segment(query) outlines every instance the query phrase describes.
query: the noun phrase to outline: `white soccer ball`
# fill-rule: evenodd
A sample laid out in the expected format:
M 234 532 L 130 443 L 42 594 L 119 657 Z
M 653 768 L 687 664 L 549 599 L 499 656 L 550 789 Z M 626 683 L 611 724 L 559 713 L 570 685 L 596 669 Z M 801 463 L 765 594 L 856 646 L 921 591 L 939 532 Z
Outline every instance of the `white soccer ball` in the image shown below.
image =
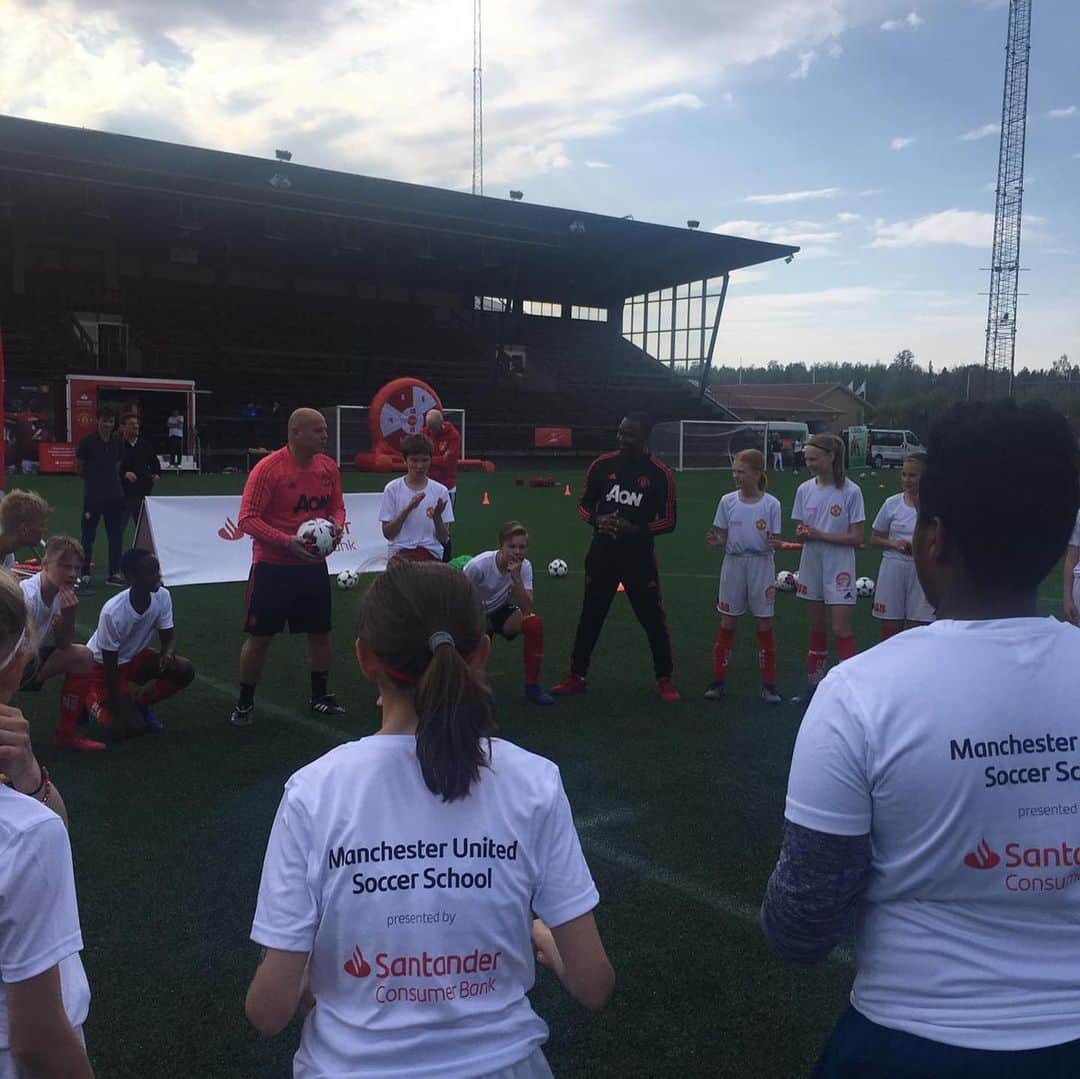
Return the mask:
M 338 587 L 343 590 L 351 590 L 357 587 L 360 582 L 360 573 L 354 569 L 345 569 L 338 574 L 337 579 Z
M 859 577 L 856 581 L 856 592 L 859 597 L 864 598 L 868 598 L 874 595 L 876 585 L 874 580 L 868 577 Z
M 796 574 L 790 571 L 784 570 L 778 573 L 776 579 L 776 586 L 778 590 L 788 592 L 794 591 L 796 586 L 797 579 Z
M 298 529 L 296 535 L 318 555 L 325 558 L 331 554 L 334 548 L 334 526 L 332 522 L 323 518 L 316 518 L 304 522 Z
M 548 570 L 550 576 L 555 577 L 561 577 L 566 575 L 568 568 L 567 562 L 560 558 L 556 558 L 549 563 Z

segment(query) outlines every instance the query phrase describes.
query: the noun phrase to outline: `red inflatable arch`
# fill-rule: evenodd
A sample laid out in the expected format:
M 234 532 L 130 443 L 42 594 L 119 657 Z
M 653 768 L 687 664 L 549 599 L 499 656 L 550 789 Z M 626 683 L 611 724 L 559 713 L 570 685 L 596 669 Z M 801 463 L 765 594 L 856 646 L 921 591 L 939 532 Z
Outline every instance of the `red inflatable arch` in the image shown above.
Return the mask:
M 435 390 L 422 380 L 412 377 L 403 377 L 391 381 L 380 388 L 372 399 L 369 412 L 369 429 L 372 451 L 355 454 L 355 466 L 362 471 L 385 472 L 405 471 L 405 463 L 400 451 L 401 440 L 407 436 L 423 432 L 425 414 L 432 409 L 442 409 L 442 404 Z M 458 467 L 494 471 L 494 463 L 479 459 L 462 459 Z

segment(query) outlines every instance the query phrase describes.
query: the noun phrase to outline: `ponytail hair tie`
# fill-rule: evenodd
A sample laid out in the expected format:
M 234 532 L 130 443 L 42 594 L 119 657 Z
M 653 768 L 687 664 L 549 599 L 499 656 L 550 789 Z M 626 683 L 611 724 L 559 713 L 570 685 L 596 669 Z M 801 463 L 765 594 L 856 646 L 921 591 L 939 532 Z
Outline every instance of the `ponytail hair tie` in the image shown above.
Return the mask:
M 431 653 L 433 656 L 439 647 L 446 645 L 456 649 L 456 643 L 453 636 L 448 631 L 440 630 L 435 632 L 429 637 L 428 646 Z

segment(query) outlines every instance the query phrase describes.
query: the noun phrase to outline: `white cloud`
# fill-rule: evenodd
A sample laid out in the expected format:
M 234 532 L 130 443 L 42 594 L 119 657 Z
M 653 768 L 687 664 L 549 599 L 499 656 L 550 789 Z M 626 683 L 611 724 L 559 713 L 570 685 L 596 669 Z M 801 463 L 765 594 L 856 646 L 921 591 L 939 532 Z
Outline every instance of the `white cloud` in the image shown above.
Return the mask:
M 965 141 L 974 141 L 999 134 L 1000 126 L 998 123 L 988 123 L 971 130 L 959 136 L 960 140 Z
M 768 270 L 757 268 L 746 268 L 737 270 L 732 272 L 732 279 L 740 285 L 744 285 L 758 283 L 769 278 L 770 274 Z
M 861 214 L 850 212 L 841 212 L 836 215 L 837 222 L 846 223 L 852 223 L 860 221 L 863 219 Z
M 724 222 L 713 227 L 711 231 L 718 234 L 739 236 L 776 243 L 802 246 L 807 245 L 824 245 L 833 244 L 841 238 L 841 233 L 817 222 L 799 220 L 780 223 L 769 223 L 756 220 L 741 219 Z
M 890 143 L 891 149 L 895 151 L 901 151 L 907 148 L 916 142 L 916 137 L 905 137 L 897 136 L 892 139 Z
M 1076 105 L 1070 105 L 1066 107 L 1056 108 L 1049 110 L 1048 114 L 1051 118 L 1060 119 L 1072 117 L 1077 114 L 1078 110 Z
M 286 145 L 302 163 L 467 188 L 471 170 L 471 26 L 457 4 L 428 0 L 386 4 L 380 0 L 308 0 L 172 0 L 0 0 L 4 63 L 0 67 L 0 112 L 71 125 L 105 129 L 258 155 Z M 485 11 L 485 174 L 492 183 L 523 180 L 528 173 L 564 167 L 574 155 L 574 138 L 612 136 L 645 112 L 725 102 L 729 74 L 764 60 L 786 60 L 824 49 L 846 31 L 875 17 L 863 0 L 681 0 L 679 21 L 650 0 L 623 0 L 604 17 L 576 0 L 519 0 L 513 5 L 488 5 Z M 700 30 L 687 38 L 685 24 Z
M 987 247 L 992 243 L 994 214 L 950 209 L 916 219 L 891 223 L 879 222 L 875 224 L 875 237 L 871 246 L 877 248 L 905 248 L 932 245 L 957 245 L 971 247 Z
M 817 53 L 812 50 L 800 52 L 798 58 L 798 64 L 794 70 L 790 72 L 789 78 L 799 80 L 807 78 L 810 70 L 817 57 Z
M 584 163 L 585 167 L 589 169 L 609 169 L 612 167 L 610 163 L 598 160 L 586 160 Z
M 828 45 L 827 51 L 830 58 L 837 59 L 844 54 L 844 50 L 843 45 L 839 42 L 834 41 Z
M 681 92 L 669 95 L 647 102 L 637 110 L 641 114 L 647 114 L 674 109 L 687 109 L 696 110 L 704 107 L 704 103 L 695 93 Z
M 773 194 L 752 195 L 744 198 L 743 202 L 766 205 L 792 203 L 802 201 L 833 198 L 841 192 L 839 188 L 833 187 L 829 188 L 798 191 Z
M 912 11 L 902 18 L 893 18 L 887 20 L 881 24 L 880 29 L 886 32 L 891 32 L 903 30 L 916 31 L 923 25 L 925 20 L 915 11 Z
M 877 188 L 863 189 L 859 193 L 859 197 L 871 197 L 883 193 L 883 189 Z

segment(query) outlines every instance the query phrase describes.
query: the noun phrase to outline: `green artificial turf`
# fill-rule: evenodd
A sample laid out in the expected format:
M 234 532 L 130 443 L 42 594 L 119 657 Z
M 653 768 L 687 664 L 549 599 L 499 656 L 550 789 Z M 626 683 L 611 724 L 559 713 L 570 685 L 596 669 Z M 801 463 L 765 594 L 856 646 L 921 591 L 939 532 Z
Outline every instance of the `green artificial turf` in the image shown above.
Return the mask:
M 610 1005 L 598 1015 L 582 1011 L 545 970 L 539 972 L 533 1003 L 552 1028 L 547 1054 L 557 1076 L 786 1078 L 806 1074 L 846 999 L 852 971 L 842 956 L 810 971 L 791 969 L 768 954 L 755 915 L 779 845 L 787 767 L 802 709 L 760 704 L 753 622 L 739 627 L 724 703 L 702 700 L 711 672 L 720 556 L 703 543 L 719 497 L 732 486 L 726 471 L 679 475 L 679 528 L 657 544 L 682 704 L 664 706 L 655 698 L 647 644 L 624 596 L 617 596 L 597 649 L 586 695 L 541 710 L 521 700 L 521 646 L 495 642 L 491 666 L 503 735 L 559 762 L 602 899 L 596 916 L 619 980 Z M 228 726 L 242 626 L 243 583 L 173 589 L 179 650 L 193 660 L 201 677 L 185 694 L 159 707 L 167 731 L 92 755 L 57 752 L 51 746 L 60 687 L 15 698 L 31 720 L 38 755 L 51 771 L 69 806 L 87 969 L 94 997 L 85 1035 L 99 1076 L 179 1079 L 287 1076 L 298 1036 L 295 1026 L 271 1041 L 260 1040 L 247 1025 L 241 1004 L 257 955 L 248 937 L 266 837 L 287 775 L 343 740 L 372 733 L 378 724 L 372 688 L 360 679 L 351 655 L 353 613 L 359 593 L 335 591 L 335 667 L 330 682 L 350 711 L 343 720 L 319 720 L 307 711 L 308 679 L 303 640 L 278 639 L 257 698 L 257 723 L 245 731 Z M 517 487 L 514 479 L 538 474 L 524 469 L 460 478 L 454 553 L 475 553 L 492 546 L 498 523 L 516 517 L 530 526 L 538 608 L 546 623 L 545 679 L 550 685 L 564 675 L 581 599 L 583 558 L 590 536 L 562 487 L 580 473 L 558 473 L 555 488 Z M 786 699 L 802 690 L 806 627 L 800 601 L 788 593 L 777 601 L 778 677 Z M 80 483 L 69 477 L 9 479 L 7 485 L 38 488 L 55 506 L 50 531 L 78 533 Z M 165 477 L 159 495 L 240 492 L 242 476 Z M 885 497 L 899 491 L 899 472 L 860 474 L 870 521 Z M 859 601 L 855 634 L 864 649 L 879 639 L 868 601 Z M 784 506 L 786 535 L 795 480 L 785 473 L 770 484 Z M 97 595 L 84 599 L 79 621 L 91 626 L 110 591 L 99 584 Z M 386 477 L 346 475 L 347 490 L 377 490 Z M 858 555 L 858 571 L 876 578 L 881 556 L 869 549 Z M 570 574 L 555 581 L 544 570 L 555 556 L 568 560 Z M 1057 570 L 1044 589 L 1046 611 L 1061 597 Z M 776 567 L 796 569 L 798 553 L 780 552 Z M 103 529 L 95 554 L 104 563 Z

